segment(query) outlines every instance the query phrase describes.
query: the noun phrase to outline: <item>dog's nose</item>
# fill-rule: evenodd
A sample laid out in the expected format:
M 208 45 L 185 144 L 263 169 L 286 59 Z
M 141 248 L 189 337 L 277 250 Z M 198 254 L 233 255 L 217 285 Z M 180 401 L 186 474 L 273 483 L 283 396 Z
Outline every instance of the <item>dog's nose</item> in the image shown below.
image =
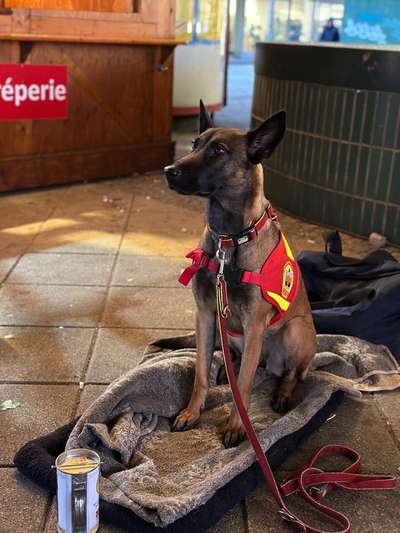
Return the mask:
M 165 167 L 164 168 L 164 172 L 168 178 L 175 178 L 179 176 L 180 174 L 180 170 L 174 165 L 170 165 Z

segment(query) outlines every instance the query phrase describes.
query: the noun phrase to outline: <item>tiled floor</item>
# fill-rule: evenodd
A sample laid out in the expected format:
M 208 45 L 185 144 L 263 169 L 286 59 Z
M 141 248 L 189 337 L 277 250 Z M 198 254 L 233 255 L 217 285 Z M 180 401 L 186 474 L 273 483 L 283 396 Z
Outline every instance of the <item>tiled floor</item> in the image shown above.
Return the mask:
M 0 533 L 32 533 L 55 531 L 55 507 L 50 498 L 19 475 L 12 464 L 14 452 L 27 440 L 56 428 L 80 412 L 104 390 L 106 384 L 136 364 L 145 345 L 155 338 L 187 331 L 194 326 L 194 307 L 190 290 L 179 287 L 176 278 L 185 252 L 196 243 L 203 224 L 202 200 L 176 196 L 166 188 L 162 177 L 152 175 L 0 197 L 0 399 L 19 399 L 22 407 L 0 413 Z M 300 464 L 308 453 L 326 442 L 343 442 L 362 451 L 366 471 L 396 473 L 400 465 L 399 394 L 392 393 L 358 401 L 347 399 L 334 418 L 315 434 L 283 467 L 281 473 Z M 397 531 L 399 517 L 398 492 L 392 493 L 336 494 L 330 498 L 353 519 L 353 532 L 365 531 L 364 513 L 367 513 L 368 532 Z M 286 530 L 279 520 L 269 497 L 261 490 L 235 508 L 214 528 L 213 532 L 250 533 Z M 282 214 L 281 220 L 295 251 L 323 248 L 322 229 Z M 368 242 L 344 236 L 345 253 L 361 255 L 369 249 Z M 114 529 L 104 526 L 102 531 L 111 533 Z M 392 252 L 400 258 L 398 249 Z

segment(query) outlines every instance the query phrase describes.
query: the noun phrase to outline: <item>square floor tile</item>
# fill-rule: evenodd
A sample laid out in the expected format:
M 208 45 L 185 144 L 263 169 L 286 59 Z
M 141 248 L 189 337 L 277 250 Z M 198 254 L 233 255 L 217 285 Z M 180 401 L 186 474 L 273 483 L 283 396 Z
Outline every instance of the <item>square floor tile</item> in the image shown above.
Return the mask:
M 51 229 L 45 224 L 43 229 L 32 242 L 29 248 L 30 252 L 70 253 L 95 254 L 115 254 L 118 250 L 121 239 L 121 233 L 97 228 L 91 228 L 75 226 L 71 227 L 55 227 Z M 54 222 L 52 226 L 58 226 Z M 64 222 L 60 222 L 61 226 Z
M 59 229 L 62 227 L 65 229 L 71 228 L 90 229 L 101 229 L 105 231 L 119 231 L 125 226 L 129 214 L 127 208 L 123 206 L 104 207 L 101 202 L 96 201 L 96 204 L 85 201 L 77 202 L 72 206 L 64 206 L 58 207 L 46 221 L 40 231 L 49 233 L 55 229 Z
M 107 206 L 117 203 L 124 204 L 129 204 L 134 186 L 135 181 L 128 178 L 112 179 L 73 185 L 69 188 L 68 193 L 60 204 L 60 207 L 73 208 L 78 203 L 83 203 L 97 200 Z
M 1 498 L 0 513 L 0 531 L 3 533 L 37 533 L 42 530 L 48 503 L 48 496 L 46 492 L 30 481 L 18 472 L 16 468 L 1 468 L 0 473 Z
M 1 366 L 0 381 L 7 381 L 80 381 L 81 375 L 84 368 L 94 330 L 87 328 L 82 329 L 78 328 L 14 327 L 0 327 L 0 356 Z
M 54 430 L 72 419 L 75 401 L 78 389 L 78 385 L 15 385 L 1 384 L 0 389 L 0 397 L 3 400 L 13 399 L 21 401 L 21 406 L 1 412 L 0 437 L 0 464 L 11 464 L 14 456 L 18 449 L 28 441 Z
M 184 258 L 136 255 L 138 256 L 124 255 L 120 255 L 117 260 L 115 271 L 111 285 L 134 286 L 163 287 L 181 287 L 178 281 L 178 277 L 183 266 L 189 266 L 192 262 Z
M 204 209 L 206 204 L 200 199 L 193 196 L 189 196 L 183 197 L 168 189 L 165 183 L 150 184 L 150 190 L 136 193 L 129 218 L 128 225 L 129 229 L 133 229 L 149 227 L 163 228 L 164 232 L 169 231 L 174 233 L 185 228 L 190 232 L 196 230 L 198 231 L 204 228 Z
M 128 223 L 128 230 L 124 237 L 121 247 L 121 252 L 125 254 L 184 257 L 187 252 L 197 246 L 204 229 L 204 221 L 201 211 L 188 208 L 188 207 L 166 201 L 162 201 L 151 198 L 148 201 L 142 197 L 135 199 Z
M 135 328 L 142 328 L 193 329 L 195 321 L 195 305 L 191 290 L 176 288 L 149 288 L 113 287 L 109 294 L 102 322 L 102 326 L 110 327 L 114 326 Z
M 121 254 L 132 255 L 170 256 L 180 257 L 184 260 L 185 256 L 189 251 L 198 246 L 200 234 L 196 236 L 192 236 L 185 233 L 181 233 L 177 235 L 170 234 L 167 232 L 160 233 L 158 230 L 152 231 L 149 229 L 136 231 L 128 230 L 125 234 L 122 241 L 120 251 Z
M 27 254 L 22 257 L 7 280 L 8 283 L 17 283 L 58 285 L 107 285 L 109 280 L 114 260 L 113 256 L 107 255 L 67 254 L 48 254 L 37 253 L 33 254 Z
M 136 366 L 143 356 L 143 351 L 150 342 L 162 337 L 171 337 L 186 333 L 186 330 L 129 329 L 123 328 L 100 328 L 85 380 L 86 382 L 110 382 Z
M 37 286 L 10 284 L 4 284 L 0 290 L 0 325 L 79 326 L 93 326 L 97 324 L 102 312 L 106 292 L 106 288 L 94 287 L 56 286 Z

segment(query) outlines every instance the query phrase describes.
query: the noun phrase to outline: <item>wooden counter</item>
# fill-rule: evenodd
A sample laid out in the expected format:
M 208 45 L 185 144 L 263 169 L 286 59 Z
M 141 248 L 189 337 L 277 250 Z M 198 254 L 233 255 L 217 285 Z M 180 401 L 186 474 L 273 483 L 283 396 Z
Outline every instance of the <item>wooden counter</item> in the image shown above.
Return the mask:
M 71 10 L 73 6 L 87 7 L 89 0 L 65 2 L 65 9 L 39 9 L 15 8 L 14 5 L 51 4 L 50 0 L 38 2 L 4 0 L 3 5 L 12 9 L 8 14 L 0 15 L 0 63 L 68 65 L 69 118 L 61 120 L 25 120 L 0 122 L 0 191 L 4 191 L 98 178 L 116 176 L 159 169 L 173 159 L 173 144 L 171 140 L 172 53 L 175 44 L 174 1 L 142 0 L 138 2 L 108 2 L 115 12 Z M 104 9 L 108 1 L 101 3 Z

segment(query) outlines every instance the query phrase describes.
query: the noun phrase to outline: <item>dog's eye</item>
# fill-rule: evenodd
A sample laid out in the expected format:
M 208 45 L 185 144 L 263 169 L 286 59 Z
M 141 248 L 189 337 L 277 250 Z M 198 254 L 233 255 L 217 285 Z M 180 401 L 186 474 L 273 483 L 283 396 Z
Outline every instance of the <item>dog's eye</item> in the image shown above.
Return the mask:
M 216 155 L 220 155 L 226 153 L 226 150 L 224 146 L 219 144 L 215 146 L 214 150 L 214 154 Z

